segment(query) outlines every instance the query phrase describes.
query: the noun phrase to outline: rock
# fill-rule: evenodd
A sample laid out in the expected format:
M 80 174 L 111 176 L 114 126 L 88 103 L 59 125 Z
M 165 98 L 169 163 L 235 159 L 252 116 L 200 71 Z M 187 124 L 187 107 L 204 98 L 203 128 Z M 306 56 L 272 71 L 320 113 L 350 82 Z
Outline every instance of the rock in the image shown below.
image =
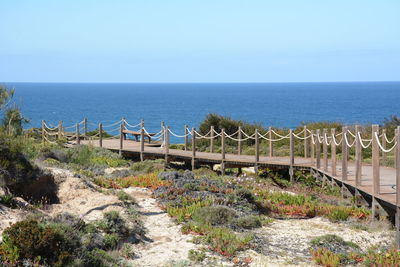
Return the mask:
M 4 188 L 0 187 L 0 196 L 2 196 L 6 194 L 6 192 Z
M 13 201 L 18 207 L 22 208 L 26 208 L 31 206 L 27 201 L 20 197 L 15 197 L 14 199 L 13 197 Z

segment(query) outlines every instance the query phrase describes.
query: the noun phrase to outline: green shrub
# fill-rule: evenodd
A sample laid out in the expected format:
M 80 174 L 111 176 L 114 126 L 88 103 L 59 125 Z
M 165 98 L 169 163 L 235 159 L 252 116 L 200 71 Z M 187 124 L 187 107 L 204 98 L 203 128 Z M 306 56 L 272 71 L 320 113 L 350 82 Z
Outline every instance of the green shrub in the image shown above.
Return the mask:
M 190 249 L 188 253 L 188 256 L 189 260 L 196 262 L 203 262 L 206 257 L 206 255 L 204 251 L 202 250 L 198 250 Z
M 336 254 L 329 250 L 325 248 L 319 248 L 311 251 L 312 257 L 312 258 L 316 264 L 329 267 L 336 267 L 340 265 L 341 261 L 341 256 Z
M 230 223 L 236 215 L 236 214 L 235 210 L 225 206 L 215 205 L 217 206 L 212 206 L 204 207 L 200 208 L 194 212 L 193 216 L 193 220 L 198 222 L 211 224 L 212 225 L 222 225 Z
M 4 194 L 6 195 L 1 195 L 0 198 L 0 204 L 2 204 L 8 207 L 14 208 L 15 207 L 16 207 L 14 200 L 14 196 L 11 194 Z
M 248 248 L 249 243 L 253 238 L 252 236 L 248 235 L 241 237 L 238 236 L 228 229 L 226 228 L 213 228 L 205 237 L 205 241 L 210 245 L 211 249 L 225 256 L 229 257 L 234 255 L 238 251 Z
M 112 233 L 114 234 L 105 234 L 104 237 L 104 245 L 106 249 L 115 249 L 118 245 L 120 240 L 120 236 L 119 238 L 118 234 Z
M 344 239 L 336 235 L 331 234 L 327 234 L 327 235 L 320 236 L 315 238 L 310 241 L 311 246 L 313 249 L 320 248 L 324 248 L 329 250 L 335 253 L 343 254 L 347 253 L 351 251 L 355 251 L 359 249 L 358 245 L 352 242 L 343 240 Z
M 346 221 L 350 216 L 350 215 L 349 211 L 343 208 L 337 207 L 339 208 L 334 208 L 327 216 L 330 221 L 335 222 L 342 221 Z
M 97 248 L 91 251 L 85 251 L 70 264 L 70 266 L 77 267 L 95 267 L 93 266 L 100 267 L 117 267 L 119 266 L 117 260 L 112 257 L 105 251 Z
M 154 172 L 160 171 L 164 169 L 164 160 L 147 160 L 140 162 L 136 162 L 131 166 L 131 170 L 137 173 L 136 174 L 136 175 L 141 174 L 148 174 Z
M 103 214 L 103 219 L 98 222 L 97 224 L 98 228 L 105 232 L 105 233 L 112 234 L 117 234 L 120 236 L 126 236 L 129 234 L 129 230 L 125 222 L 121 217 L 118 211 L 110 211 Z
M 128 194 L 124 191 L 121 190 L 116 193 L 118 194 L 116 194 L 119 200 L 124 202 L 133 201 L 134 199 Z
M 246 229 L 249 229 L 258 228 L 262 226 L 262 221 L 259 216 L 251 215 L 247 215 L 249 216 L 245 216 L 237 218 L 234 222 L 234 224 L 238 227 Z
M 3 232 L 3 241 L 0 247 L 0 254 L 4 261 L 14 264 L 21 260 L 26 259 L 34 261 L 46 262 L 52 264 L 61 265 L 69 261 L 71 256 L 68 250 L 69 236 L 67 237 L 63 235 L 64 233 L 53 227 L 39 225 L 37 221 L 33 220 L 27 220 L 25 221 L 17 222 Z

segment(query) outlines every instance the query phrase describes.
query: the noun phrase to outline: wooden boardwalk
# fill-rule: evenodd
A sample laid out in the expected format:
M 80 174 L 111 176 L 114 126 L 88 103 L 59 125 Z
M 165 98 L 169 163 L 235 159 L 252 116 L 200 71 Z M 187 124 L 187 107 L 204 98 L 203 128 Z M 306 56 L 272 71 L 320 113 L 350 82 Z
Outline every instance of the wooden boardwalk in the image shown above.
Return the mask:
M 361 186 L 355 187 L 355 181 L 356 165 L 354 161 L 349 161 L 347 170 L 348 180 L 342 181 L 342 170 L 341 165 L 337 166 L 336 175 L 332 175 L 332 162 L 328 159 L 328 168 L 326 172 L 321 168 L 317 169 L 315 165 L 316 159 L 296 157 L 294 159 L 295 164 L 293 165 L 295 169 L 308 169 L 319 173 L 339 185 L 343 184 L 351 188 L 357 189 L 366 195 L 373 196 L 373 169 L 371 164 L 362 163 L 362 167 Z M 380 171 L 381 177 L 379 194 L 375 197 L 394 207 L 396 204 L 396 192 L 395 188 L 396 182 L 396 168 L 380 166 Z M 254 155 L 247 155 L 225 154 L 225 158 L 224 162 L 226 167 L 252 167 L 256 164 Z M 290 157 L 274 157 L 260 156 L 257 165 L 261 168 L 265 167 L 278 168 L 290 168 Z M 222 160 L 221 153 L 196 152 L 196 164 L 201 165 L 221 164 Z M 187 151 L 175 149 L 169 149 L 168 156 L 171 161 L 176 160 L 190 162 L 192 159 L 192 151 Z M 131 140 L 124 140 L 121 152 L 125 154 L 135 154 L 140 157 L 140 142 L 136 142 Z M 145 158 L 165 158 L 165 148 L 146 146 L 143 152 Z M 103 140 L 102 147 L 116 152 L 120 152 L 120 140 L 116 139 Z M 82 139 L 81 144 L 99 146 L 99 140 L 90 141 Z

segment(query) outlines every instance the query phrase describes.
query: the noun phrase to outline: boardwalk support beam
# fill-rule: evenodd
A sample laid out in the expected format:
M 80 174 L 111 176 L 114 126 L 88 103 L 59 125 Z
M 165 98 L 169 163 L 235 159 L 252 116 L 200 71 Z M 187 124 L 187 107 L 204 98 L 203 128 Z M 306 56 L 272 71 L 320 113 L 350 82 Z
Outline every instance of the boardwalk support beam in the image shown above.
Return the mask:
M 164 134 L 165 142 L 165 165 L 168 166 L 169 162 L 169 147 L 170 143 L 169 132 L 169 126 L 165 126 L 167 127 L 164 127 L 165 131 L 165 136 Z
M 269 127 L 268 132 L 269 130 L 269 157 L 273 157 L 273 149 L 272 134 L 272 127 Z
M 375 134 L 379 133 L 379 125 L 372 125 L 372 158 L 373 180 L 373 191 L 372 212 L 373 219 L 374 218 L 378 215 L 379 207 L 380 206 L 376 198 L 379 195 L 380 191 L 380 172 L 379 168 L 380 162 L 380 157 L 378 141 L 376 137 L 375 138 Z
M 324 164 L 323 168 L 324 172 L 327 172 L 328 170 L 328 143 L 327 134 L 327 130 L 325 127 L 323 130 L 323 156 Z
M 347 162 L 348 156 L 348 149 L 346 141 L 346 136 L 348 131 L 348 127 L 346 126 L 345 125 L 342 129 L 342 181 L 347 181 L 347 177 L 348 161 Z
M 258 175 L 259 171 L 258 170 L 259 154 L 259 140 L 258 129 L 255 129 L 255 161 L 254 170 L 256 175 Z
M 332 176 L 336 176 L 337 162 L 336 151 L 335 134 L 336 134 L 335 131 L 337 129 L 333 128 L 331 130 L 332 141 L 331 139 L 331 172 Z
M 316 147 L 315 149 L 316 153 L 316 168 L 319 169 L 320 169 L 321 165 L 321 158 L 320 147 L 321 149 L 320 144 L 321 146 L 320 141 L 320 131 L 318 128 L 316 131 L 316 141 L 315 139 Z
M 77 123 L 76 126 L 76 144 L 79 145 L 80 145 L 80 134 L 79 123 Z
M 140 134 L 140 160 L 143 161 L 144 161 L 144 120 L 141 120 L 141 122 L 140 127 L 141 125 Z
M 214 126 L 211 126 L 210 131 L 210 152 L 213 153 L 214 153 Z
M 242 131 L 240 125 L 238 128 L 238 153 L 237 151 L 238 155 L 241 155 L 242 149 L 242 140 L 241 142 L 242 136 Z
M 196 166 L 196 139 L 195 128 L 192 128 L 192 165 L 191 163 L 192 167 L 192 171 L 194 171 Z
M 225 175 L 225 129 L 222 129 L 221 132 L 221 174 L 224 175 Z
M 356 147 L 355 155 L 356 161 L 356 179 L 355 177 L 356 182 L 356 186 L 360 186 L 361 185 L 362 169 L 362 158 L 361 141 L 359 137 L 360 137 L 360 126 L 356 124 L 355 129 L 356 139 L 355 143 Z
M 290 165 L 289 169 L 290 181 L 293 182 L 294 182 L 294 138 L 293 131 L 291 128 L 289 131 L 289 138 L 290 156 Z

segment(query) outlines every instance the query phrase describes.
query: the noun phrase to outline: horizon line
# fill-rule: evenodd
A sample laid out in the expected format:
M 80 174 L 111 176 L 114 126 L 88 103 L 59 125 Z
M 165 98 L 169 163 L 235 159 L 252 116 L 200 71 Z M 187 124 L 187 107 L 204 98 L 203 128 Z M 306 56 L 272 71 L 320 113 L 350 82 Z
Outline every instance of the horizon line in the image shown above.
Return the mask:
M 91 81 L 42 81 L 44 82 L 38 81 L 12 81 L 0 82 L 0 84 L 15 83 L 43 83 L 54 84 L 58 83 L 83 84 L 272 84 L 305 83 L 379 83 L 387 83 L 400 82 L 400 80 L 377 80 L 365 81 L 355 80 L 353 81 L 291 81 L 283 82 L 285 81 L 277 82 L 250 82 L 252 81 L 246 82 L 223 81 L 219 82 L 201 82 L 197 81 L 191 82 L 145 82 L 146 81 L 140 82 L 123 82 L 103 81 L 99 82 Z

